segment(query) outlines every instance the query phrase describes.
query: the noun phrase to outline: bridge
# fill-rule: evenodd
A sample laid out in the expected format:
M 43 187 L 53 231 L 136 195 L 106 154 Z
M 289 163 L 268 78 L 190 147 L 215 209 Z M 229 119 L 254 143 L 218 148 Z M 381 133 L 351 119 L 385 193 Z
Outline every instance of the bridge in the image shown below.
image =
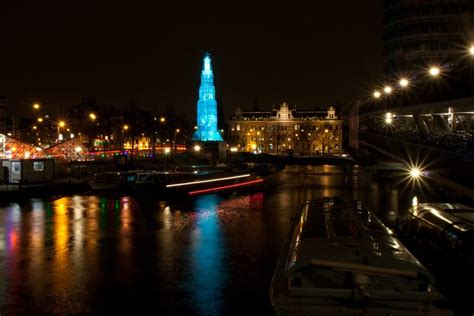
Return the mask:
M 474 124 L 472 120 L 474 113 L 474 97 L 470 97 L 438 102 L 421 104 L 412 106 L 381 106 L 377 108 L 360 106 L 360 114 L 353 110 L 349 120 L 350 138 L 357 134 L 358 141 L 362 141 L 387 151 L 406 161 L 435 168 L 470 186 L 474 183 L 467 175 L 474 175 L 472 164 L 474 160 L 474 141 L 473 134 Z

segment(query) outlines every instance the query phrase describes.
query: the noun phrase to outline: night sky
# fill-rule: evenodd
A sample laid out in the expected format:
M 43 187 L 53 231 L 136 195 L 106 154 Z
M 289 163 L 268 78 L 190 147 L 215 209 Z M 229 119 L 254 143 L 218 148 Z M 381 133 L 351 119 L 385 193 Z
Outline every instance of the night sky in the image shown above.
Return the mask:
M 203 54 L 208 50 L 212 55 L 217 95 L 222 97 L 227 115 L 239 105 L 250 109 L 257 97 L 260 108 L 267 109 L 284 101 L 303 109 L 328 106 L 338 101 L 343 105 L 358 97 L 379 77 L 382 67 L 382 0 L 347 1 L 312 1 L 306 6 L 297 1 L 289 1 L 285 6 L 274 3 L 253 3 L 221 1 L 217 3 L 196 1 L 191 4 L 179 1 L 122 2 L 118 1 L 96 3 L 89 1 L 4 1 L 0 6 L 0 30 L 1 46 L 0 95 L 6 95 L 10 106 L 19 109 L 27 107 L 34 101 L 40 101 L 48 106 L 65 108 L 79 103 L 83 96 L 96 96 L 99 104 L 126 104 L 132 99 L 146 109 L 162 110 L 170 109 L 187 114 L 189 118 L 194 117 Z

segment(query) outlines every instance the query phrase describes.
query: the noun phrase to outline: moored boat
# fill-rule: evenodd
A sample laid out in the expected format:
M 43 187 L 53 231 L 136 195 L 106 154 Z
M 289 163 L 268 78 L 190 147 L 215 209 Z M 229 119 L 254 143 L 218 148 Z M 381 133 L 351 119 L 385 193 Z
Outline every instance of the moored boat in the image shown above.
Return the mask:
M 440 251 L 446 254 L 451 258 L 457 258 L 474 262 L 474 208 L 469 207 L 458 203 L 420 203 L 410 208 L 406 217 L 400 223 L 399 227 L 402 232 L 409 237 L 411 237 L 424 246 L 436 252 Z
M 191 196 L 208 193 L 233 190 L 252 188 L 262 183 L 264 179 L 249 173 L 244 173 L 236 174 L 228 171 L 217 169 L 211 169 L 207 170 L 181 171 L 147 171 L 138 173 L 134 182 L 128 185 L 137 192 L 150 192 L 150 189 L 154 194 L 163 195 L 184 195 Z
M 134 170 L 132 171 L 118 171 L 102 172 L 94 174 L 92 178 L 88 183 L 92 190 L 113 190 L 122 189 L 126 188 L 128 183 L 134 182 L 138 173 L 143 172 L 143 170 Z
M 271 284 L 270 298 L 277 315 L 452 315 L 444 296 L 437 290 L 433 276 L 393 235 L 374 214 L 369 211 L 358 201 L 351 201 L 335 197 L 328 197 L 307 202 L 295 216 L 290 232 L 280 256 Z

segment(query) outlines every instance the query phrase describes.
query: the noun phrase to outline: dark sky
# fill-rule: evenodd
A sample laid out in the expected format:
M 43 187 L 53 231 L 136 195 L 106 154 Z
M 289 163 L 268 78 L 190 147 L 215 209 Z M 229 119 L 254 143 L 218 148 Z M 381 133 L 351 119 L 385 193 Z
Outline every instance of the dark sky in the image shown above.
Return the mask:
M 287 1 L 285 5 L 269 2 L 220 1 L 216 3 L 195 0 L 192 5 L 182 1 L 99 1 L 3 1 L 0 7 L 0 95 L 7 95 L 10 105 L 20 108 L 38 100 L 51 107 L 64 107 L 79 103 L 83 95 L 96 96 L 99 104 L 125 104 L 132 98 L 147 109 L 161 109 L 172 108 L 193 116 L 198 93 L 199 78 L 203 54 L 208 50 L 212 56 L 217 94 L 223 98 L 227 114 L 239 105 L 251 108 L 256 97 L 261 108 L 269 108 L 284 101 L 306 109 L 331 105 L 338 101 L 344 104 L 357 97 L 379 76 L 382 65 L 382 0 L 351 1 L 308 1 L 308 6 L 298 1 Z

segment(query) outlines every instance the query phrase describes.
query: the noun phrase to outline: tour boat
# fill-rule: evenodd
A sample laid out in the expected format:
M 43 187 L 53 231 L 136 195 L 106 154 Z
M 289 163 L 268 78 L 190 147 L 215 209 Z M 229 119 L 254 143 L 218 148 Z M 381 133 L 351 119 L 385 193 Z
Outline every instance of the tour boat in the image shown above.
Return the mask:
M 270 298 L 277 315 L 452 315 L 445 298 L 437 289 L 432 275 L 393 235 L 389 229 L 372 213 L 367 210 L 360 201 L 352 201 L 334 197 L 328 197 L 306 202 L 294 218 L 290 232 L 279 259 L 271 284 Z
M 178 171 L 164 172 L 153 171 L 138 173 L 135 182 L 131 184 L 132 188 L 139 192 L 151 190 L 157 194 L 172 195 L 185 195 L 192 196 L 201 194 L 255 187 L 263 182 L 261 178 L 249 173 L 243 173 L 237 174 L 222 170 L 216 169 L 212 170 Z
M 401 221 L 399 226 L 400 230 L 408 236 L 416 239 L 419 243 L 436 251 L 441 251 L 448 254 L 450 258 L 456 257 L 474 262 L 474 209 L 458 203 L 420 203 L 410 208 L 406 217 Z
M 135 181 L 136 175 L 144 170 L 135 170 L 133 171 L 120 171 L 102 172 L 94 174 L 89 184 L 92 190 L 111 190 L 122 189 L 127 187 L 127 183 Z

